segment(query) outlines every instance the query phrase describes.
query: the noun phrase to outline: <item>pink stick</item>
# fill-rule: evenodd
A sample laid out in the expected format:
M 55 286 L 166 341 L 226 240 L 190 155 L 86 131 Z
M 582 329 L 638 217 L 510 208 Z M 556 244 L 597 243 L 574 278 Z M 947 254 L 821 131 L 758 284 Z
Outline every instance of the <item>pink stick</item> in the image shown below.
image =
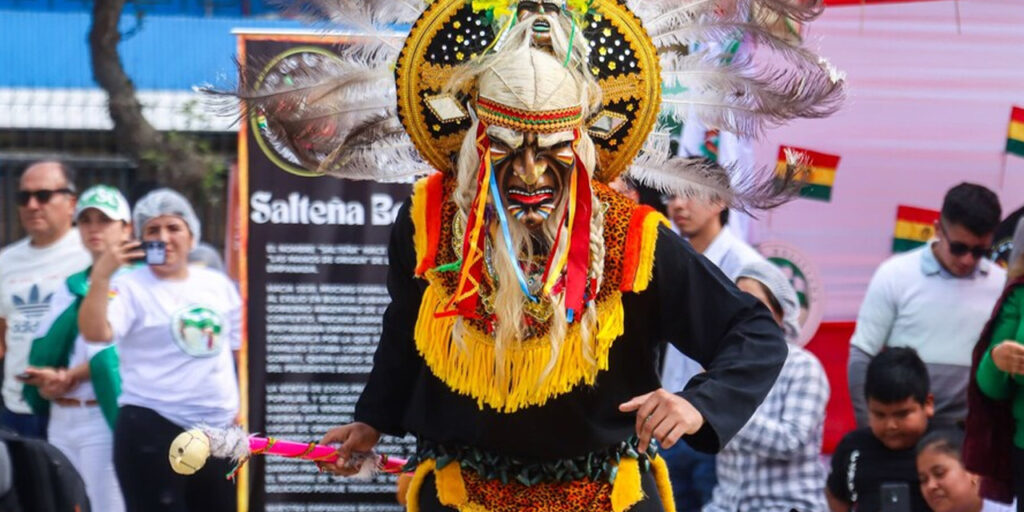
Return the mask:
M 303 443 L 273 438 L 265 438 L 250 436 L 249 441 L 251 455 L 266 454 L 323 462 L 335 462 L 338 458 L 335 448 L 314 443 Z M 389 473 L 399 473 L 406 462 L 404 459 L 381 456 L 378 465 L 382 471 Z

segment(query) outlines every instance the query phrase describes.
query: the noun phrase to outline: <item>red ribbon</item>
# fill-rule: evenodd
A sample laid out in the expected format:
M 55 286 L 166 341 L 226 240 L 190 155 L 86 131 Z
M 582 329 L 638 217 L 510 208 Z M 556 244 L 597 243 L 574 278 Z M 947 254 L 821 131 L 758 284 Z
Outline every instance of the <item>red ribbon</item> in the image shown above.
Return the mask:
M 574 140 L 572 147 L 577 175 L 577 188 L 574 206 L 576 210 L 574 217 L 574 224 L 571 228 L 569 253 L 566 272 L 566 289 L 565 304 L 570 321 L 574 320 L 577 314 L 582 314 L 589 262 L 590 225 L 592 212 L 592 190 L 587 170 L 576 151 L 581 131 L 577 128 L 574 132 Z

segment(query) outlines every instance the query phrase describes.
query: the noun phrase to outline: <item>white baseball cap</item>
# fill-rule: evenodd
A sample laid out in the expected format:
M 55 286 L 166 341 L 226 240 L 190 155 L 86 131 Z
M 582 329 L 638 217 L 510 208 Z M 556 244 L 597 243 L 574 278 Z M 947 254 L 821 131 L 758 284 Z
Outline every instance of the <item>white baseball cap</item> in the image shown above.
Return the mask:
M 76 221 L 85 210 L 92 208 L 98 210 L 111 219 L 126 222 L 131 222 L 131 212 L 126 199 L 118 189 L 107 185 L 96 185 L 84 191 L 78 198 L 75 213 Z

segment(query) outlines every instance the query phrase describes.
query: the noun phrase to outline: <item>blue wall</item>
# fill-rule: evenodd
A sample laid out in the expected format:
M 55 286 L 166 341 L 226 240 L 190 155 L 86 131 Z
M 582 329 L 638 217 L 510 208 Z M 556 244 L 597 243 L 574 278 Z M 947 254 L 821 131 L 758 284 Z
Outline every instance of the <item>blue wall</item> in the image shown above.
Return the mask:
M 120 45 L 120 53 L 126 70 L 138 89 L 188 90 L 194 86 L 211 83 L 223 87 L 232 87 L 237 77 L 233 59 L 236 53 L 236 37 L 230 32 L 237 28 L 296 29 L 306 27 L 295 21 L 243 18 L 174 16 L 147 14 L 142 19 L 142 26 Z M 0 11 L 0 87 L 65 88 L 97 88 L 92 78 L 87 39 L 90 22 L 89 12 L 46 12 L 8 9 Z M 135 16 L 125 15 L 121 20 L 122 33 L 131 32 L 137 25 Z M 0 6 L 18 2 L 10 0 L 0 0 Z M 45 3 L 36 0 L 24 3 Z
M 275 16 L 278 10 L 271 1 L 263 0 L 136 0 L 125 5 L 125 12 L 132 13 L 137 9 L 150 14 L 163 15 L 211 16 L 241 17 L 246 16 Z M 89 12 L 92 8 L 92 2 L 81 0 L 0 0 L 0 10 L 50 11 L 55 12 Z

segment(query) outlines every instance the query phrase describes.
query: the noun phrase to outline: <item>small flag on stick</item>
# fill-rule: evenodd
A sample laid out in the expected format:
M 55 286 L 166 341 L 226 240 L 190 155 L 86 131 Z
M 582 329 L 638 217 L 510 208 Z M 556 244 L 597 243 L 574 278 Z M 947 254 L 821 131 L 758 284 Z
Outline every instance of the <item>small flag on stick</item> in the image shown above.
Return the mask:
M 802 164 L 807 167 L 806 173 L 797 174 L 799 178 L 805 182 L 798 196 L 828 202 L 830 201 L 837 168 L 840 160 L 840 156 L 827 154 L 800 148 L 788 146 L 780 146 L 777 161 L 776 174 L 780 176 L 784 175 L 788 167 L 797 161 L 803 160 Z
M 1008 136 L 1006 148 L 1006 152 L 1020 156 L 1024 156 L 1024 108 L 1014 106 L 1011 110 L 1011 115 L 1008 132 Z
M 896 253 L 908 251 L 927 243 L 934 235 L 934 223 L 941 216 L 939 211 L 901 205 L 897 208 L 897 215 L 894 233 L 892 251 Z

